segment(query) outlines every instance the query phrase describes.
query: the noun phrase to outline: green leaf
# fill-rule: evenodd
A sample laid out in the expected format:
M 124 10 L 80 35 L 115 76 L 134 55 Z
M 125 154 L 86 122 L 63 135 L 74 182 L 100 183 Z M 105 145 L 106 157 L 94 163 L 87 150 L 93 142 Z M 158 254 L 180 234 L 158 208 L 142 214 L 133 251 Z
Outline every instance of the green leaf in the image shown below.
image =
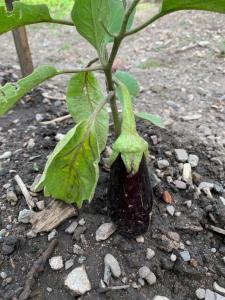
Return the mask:
M 108 31 L 113 34 L 118 34 L 121 28 L 124 14 L 125 13 L 125 9 L 122 0 L 116 0 L 118 1 L 113 0 L 109 0 L 110 12 L 110 18 L 109 22 Z M 128 21 L 127 28 L 127 30 L 131 29 L 136 11 L 135 8 Z M 113 40 L 113 38 L 109 36 L 107 38 L 107 42 L 112 42 Z
M 77 123 L 88 119 L 95 109 L 102 101 L 104 97 L 102 90 L 98 81 L 95 77 L 93 73 L 89 72 L 85 73 L 80 73 L 73 76 L 70 81 L 68 86 L 67 97 L 67 101 L 68 109 L 74 120 Z M 98 115 L 96 119 L 95 125 L 100 151 L 101 152 L 103 151 L 106 145 L 109 127 L 109 115 L 106 108 L 102 108 Z
M 88 121 L 82 121 L 69 131 L 66 135 L 57 145 L 47 162 L 44 172 L 40 181 L 34 190 L 39 190 L 40 186 L 44 186 L 45 196 L 51 196 L 57 199 L 63 200 L 68 203 L 75 203 L 81 208 L 83 201 L 92 199 L 94 195 L 95 190 L 99 175 L 99 169 L 98 165 L 100 157 L 95 129 L 92 122 Z
M 104 29 L 104 25 L 107 29 L 108 27 L 110 13 L 108 0 L 75 0 L 75 2 L 71 14 L 72 19 L 75 25 L 78 32 L 95 47 L 101 58 L 104 55 L 106 39 L 107 35 Z
M 51 17 L 47 6 L 43 4 L 44 5 L 30 5 L 22 3 L 15 1 L 14 4 L 14 8 L 12 12 L 7 12 L 5 6 L 0 6 L 0 35 L 18 27 L 31 24 L 43 22 L 49 22 L 53 19 Z
M 127 72 L 122 71 L 118 71 L 114 74 L 114 78 L 120 79 L 119 80 L 119 81 L 126 85 L 127 88 L 132 98 L 133 101 L 135 97 L 137 97 L 140 91 L 140 88 L 138 83 L 134 76 Z M 121 92 L 120 94 L 118 87 L 117 90 L 117 95 L 121 102 L 122 97 Z
M 203 10 L 221 13 L 225 13 L 225 0 L 164 0 L 162 3 L 161 9 L 161 13 L 164 15 L 170 13 L 180 10 Z
M 139 112 L 134 114 L 136 115 L 136 116 L 144 120 L 146 120 L 150 122 L 158 127 L 163 128 L 165 128 L 165 126 L 160 116 L 144 112 Z
M 20 80 L 14 85 L 10 83 L 5 84 L 3 87 L 0 87 L 0 115 L 2 115 L 8 111 L 14 104 L 30 91 L 44 81 L 48 79 L 57 75 L 58 74 L 57 70 L 53 67 L 45 65 L 44 66 L 38 67 L 33 73 L 26 77 Z
M 115 142 L 112 147 L 112 154 L 109 159 L 109 164 L 112 165 L 120 154 L 126 168 L 127 172 L 133 175 L 137 173 L 142 159 L 144 154 L 147 158 L 148 152 L 148 143 L 137 133 L 136 126 L 135 117 L 133 111 L 132 103 L 130 95 L 126 85 L 125 85 L 117 80 L 118 87 L 123 98 L 122 102 L 123 106 L 121 133 L 117 140 Z

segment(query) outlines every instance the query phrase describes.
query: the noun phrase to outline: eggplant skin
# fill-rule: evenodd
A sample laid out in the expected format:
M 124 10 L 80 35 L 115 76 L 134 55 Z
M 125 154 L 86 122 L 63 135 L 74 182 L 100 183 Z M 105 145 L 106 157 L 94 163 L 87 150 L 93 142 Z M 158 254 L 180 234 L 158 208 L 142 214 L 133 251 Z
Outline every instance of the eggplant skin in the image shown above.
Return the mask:
M 113 222 L 116 224 L 118 232 L 122 235 L 128 237 L 134 237 L 146 233 L 148 229 L 150 220 L 149 216 L 152 209 L 153 201 L 153 194 L 152 190 L 147 166 L 145 157 L 143 156 L 137 173 L 132 176 L 127 172 L 120 155 L 116 160 L 113 164 L 110 171 L 110 176 L 108 188 L 108 205 L 109 213 Z

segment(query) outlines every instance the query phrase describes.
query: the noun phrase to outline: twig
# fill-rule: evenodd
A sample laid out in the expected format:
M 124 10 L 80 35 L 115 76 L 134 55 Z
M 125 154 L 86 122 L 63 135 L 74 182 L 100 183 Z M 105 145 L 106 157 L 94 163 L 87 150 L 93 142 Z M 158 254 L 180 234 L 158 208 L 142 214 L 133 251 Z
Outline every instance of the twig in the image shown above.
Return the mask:
M 35 207 L 35 204 L 26 186 L 19 175 L 16 175 L 14 178 L 21 190 L 21 191 L 25 198 L 27 204 L 29 208 L 30 209 L 31 209 Z
M 56 100 L 65 101 L 66 99 L 66 97 L 64 97 L 52 96 L 46 93 L 42 93 L 42 96 L 48 99 L 52 100 Z
M 32 289 L 35 283 L 39 273 L 43 272 L 45 265 L 48 259 L 49 259 L 57 245 L 58 245 L 58 241 L 59 240 L 56 239 L 52 240 L 48 247 L 43 253 L 40 258 L 36 261 L 34 263 L 31 269 L 28 274 L 27 279 L 25 283 L 23 291 L 20 295 L 18 299 L 19 300 L 24 300 L 29 299 L 30 296 L 32 292 Z
M 67 115 L 53 119 L 53 120 L 41 122 L 42 125 L 46 125 L 50 124 L 57 123 L 67 120 L 71 118 L 71 115 L 69 114 Z
M 86 68 L 90 67 L 90 66 L 96 62 L 100 61 L 99 60 L 99 57 L 97 57 L 93 59 L 86 65 Z
M 211 225 L 206 225 L 206 229 L 207 228 L 215 232 L 220 234 L 225 235 L 225 230 L 215 226 Z
M 126 289 L 130 288 L 130 285 L 124 285 L 122 286 L 115 286 L 103 288 L 102 287 L 99 291 L 99 293 L 105 293 L 109 291 L 115 290 L 119 290 Z

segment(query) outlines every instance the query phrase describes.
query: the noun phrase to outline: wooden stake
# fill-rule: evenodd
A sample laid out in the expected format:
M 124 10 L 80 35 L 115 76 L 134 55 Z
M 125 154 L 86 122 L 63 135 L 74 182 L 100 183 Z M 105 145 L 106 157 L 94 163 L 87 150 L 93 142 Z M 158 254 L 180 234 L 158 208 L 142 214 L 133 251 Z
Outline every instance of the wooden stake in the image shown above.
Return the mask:
M 25 27 L 21 27 L 12 31 L 13 36 L 19 62 L 22 76 L 24 77 L 28 75 L 33 72 L 33 64 L 30 50 L 26 31 Z M 13 10 L 13 1 L 15 0 L 5 0 L 6 6 L 9 12 Z

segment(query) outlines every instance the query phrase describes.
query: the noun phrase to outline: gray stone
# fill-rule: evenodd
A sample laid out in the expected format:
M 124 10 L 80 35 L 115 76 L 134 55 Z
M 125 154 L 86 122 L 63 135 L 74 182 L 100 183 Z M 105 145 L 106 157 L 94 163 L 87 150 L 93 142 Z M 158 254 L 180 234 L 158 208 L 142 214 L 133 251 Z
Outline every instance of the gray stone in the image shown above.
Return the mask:
M 3 153 L 0 157 L 0 159 L 7 159 L 11 157 L 12 156 L 12 152 L 11 151 L 7 151 Z
M 64 284 L 70 291 L 74 296 L 77 296 L 82 295 L 91 290 L 91 284 L 89 280 L 84 266 L 82 266 L 77 268 L 76 268 L 68 274 L 65 280 Z
M 48 293 L 50 293 L 54 290 L 52 288 L 48 287 L 46 289 Z
M 184 182 L 180 180 L 176 180 L 173 182 L 175 186 L 179 189 L 184 190 L 187 188 L 187 184 Z
M 168 237 L 173 240 L 177 242 L 180 242 L 180 236 L 177 232 L 169 231 L 167 234 Z
M 26 233 L 27 238 L 31 238 L 29 239 L 37 237 L 37 233 L 35 233 L 35 232 L 31 230 Z
M 188 161 L 191 166 L 192 168 L 193 166 L 193 168 L 198 166 L 199 161 L 199 157 L 196 155 L 190 154 L 188 158 Z
M 79 226 L 81 227 L 76 228 L 73 235 L 73 239 L 77 241 L 78 243 L 81 239 L 81 235 L 82 235 L 86 232 L 87 228 L 84 226 Z
M 18 200 L 17 195 L 12 191 L 7 191 L 7 201 L 9 201 L 12 206 L 15 206 L 17 204 Z
M 164 159 L 165 160 L 159 160 L 157 164 L 158 164 L 158 168 L 161 169 L 163 169 L 169 167 L 170 164 L 169 161 Z
M 54 239 L 57 235 L 58 233 L 56 229 L 53 229 L 48 235 L 48 241 L 50 241 Z
M 20 223 L 28 224 L 29 223 L 31 218 L 35 213 L 31 210 L 23 209 L 25 210 L 23 210 L 19 212 L 18 221 Z
M 183 260 L 183 261 L 187 262 L 190 261 L 191 258 L 190 255 L 189 251 L 185 250 L 185 251 L 180 252 L 180 255 Z
M 147 248 L 146 258 L 149 260 L 151 260 L 155 255 L 155 251 L 149 248 Z
M 80 219 L 78 223 L 80 226 L 84 226 L 86 222 L 84 218 L 83 218 L 81 219 Z
M 7 278 L 7 273 L 6 272 L 2 272 L 1 271 L 0 276 L 3 280 Z
M 137 243 L 144 243 L 145 241 L 144 236 L 140 235 L 141 236 L 138 236 L 135 238 Z
M 196 290 L 195 293 L 197 298 L 200 299 L 205 299 L 206 291 L 205 289 L 200 288 Z
M 173 263 L 174 262 L 177 260 L 177 256 L 175 254 L 171 254 L 170 259 Z
M 187 207 L 187 208 L 191 208 L 192 204 L 192 201 L 190 200 L 188 200 L 184 202 Z
M 220 198 L 220 199 L 223 205 L 225 206 L 225 198 L 221 197 Z
M 170 205 L 167 205 L 166 208 L 167 211 L 170 216 L 174 216 L 175 210 L 174 206 Z
M 116 228 L 114 224 L 112 223 L 105 223 L 103 224 L 97 229 L 95 239 L 96 237 L 96 241 L 102 241 L 108 239 L 116 230 Z
M 36 187 L 40 181 L 40 180 L 42 176 L 42 174 L 38 174 L 35 178 L 34 181 L 30 187 L 30 191 L 33 192 L 37 191 L 35 192 L 41 192 L 43 189 L 42 185 L 39 189 L 35 190 Z
M 150 270 L 147 266 L 145 266 L 141 267 L 138 271 L 139 275 L 140 278 L 144 279 L 149 275 L 151 271 Z
M 157 280 L 155 274 L 154 273 L 150 271 L 150 272 L 145 278 L 145 279 L 149 285 L 151 285 L 155 284 Z
M 74 221 L 66 228 L 65 232 L 69 234 L 73 234 L 78 225 L 77 221 Z
M 186 162 L 188 159 L 188 154 L 186 150 L 184 149 L 175 149 L 174 152 L 175 152 L 175 156 L 178 162 Z
M 154 297 L 153 300 L 171 300 L 169 298 L 162 296 L 157 295 L 157 296 Z
M 14 250 L 14 246 L 10 246 L 4 243 L 2 247 L 2 254 L 4 255 L 8 255 L 12 254 Z
M 185 163 L 183 167 L 183 171 L 182 178 L 186 183 L 191 184 L 192 184 L 192 172 L 191 165 L 189 163 Z
M 200 190 L 207 188 L 211 189 L 209 190 L 213 189 L 214 185 L 213 183 L 207 182 L 201 182 L 198 187 Z
M 70 259 L 66 261 L 65 264 L 65 270 L 67 270 L 71 268 L 74 264 L 74 260 L 72 259 Z
M 43 114 L 37 113 L 35 116 L 36 121 L 39 122 L 43 121 L 45 117 L 44 116 Z
M 78 263 L 81 264 L 83 264 L 85 262 L 87 258 L 84 256 L 80 256 L 78 259 Z
M 110 254 L 106 254 L 105 258 L 104 259 L 105 266 L 108 266 L 110 268 L 111 272 L 112 273 L 114 277 L 119 278 L 121 275 L 121 269 L 119 264 L 115 257 Z
M 84 250 L 78 245 L 76 243 L 73 247 L 73 253 L 77 255 L 83 255 L 84 254 Z
M 55 137 L 55 140 L 58 141 L 62 140 L 65 136 L 65 134 L 57 133 Z
M 54 256 L 56 257 L 51 257 L 49 260 L 49 264 L 51 268 L 51 269 L 55 270 L 59 270 L 63 268 L 63 261 L 62 256 Z

